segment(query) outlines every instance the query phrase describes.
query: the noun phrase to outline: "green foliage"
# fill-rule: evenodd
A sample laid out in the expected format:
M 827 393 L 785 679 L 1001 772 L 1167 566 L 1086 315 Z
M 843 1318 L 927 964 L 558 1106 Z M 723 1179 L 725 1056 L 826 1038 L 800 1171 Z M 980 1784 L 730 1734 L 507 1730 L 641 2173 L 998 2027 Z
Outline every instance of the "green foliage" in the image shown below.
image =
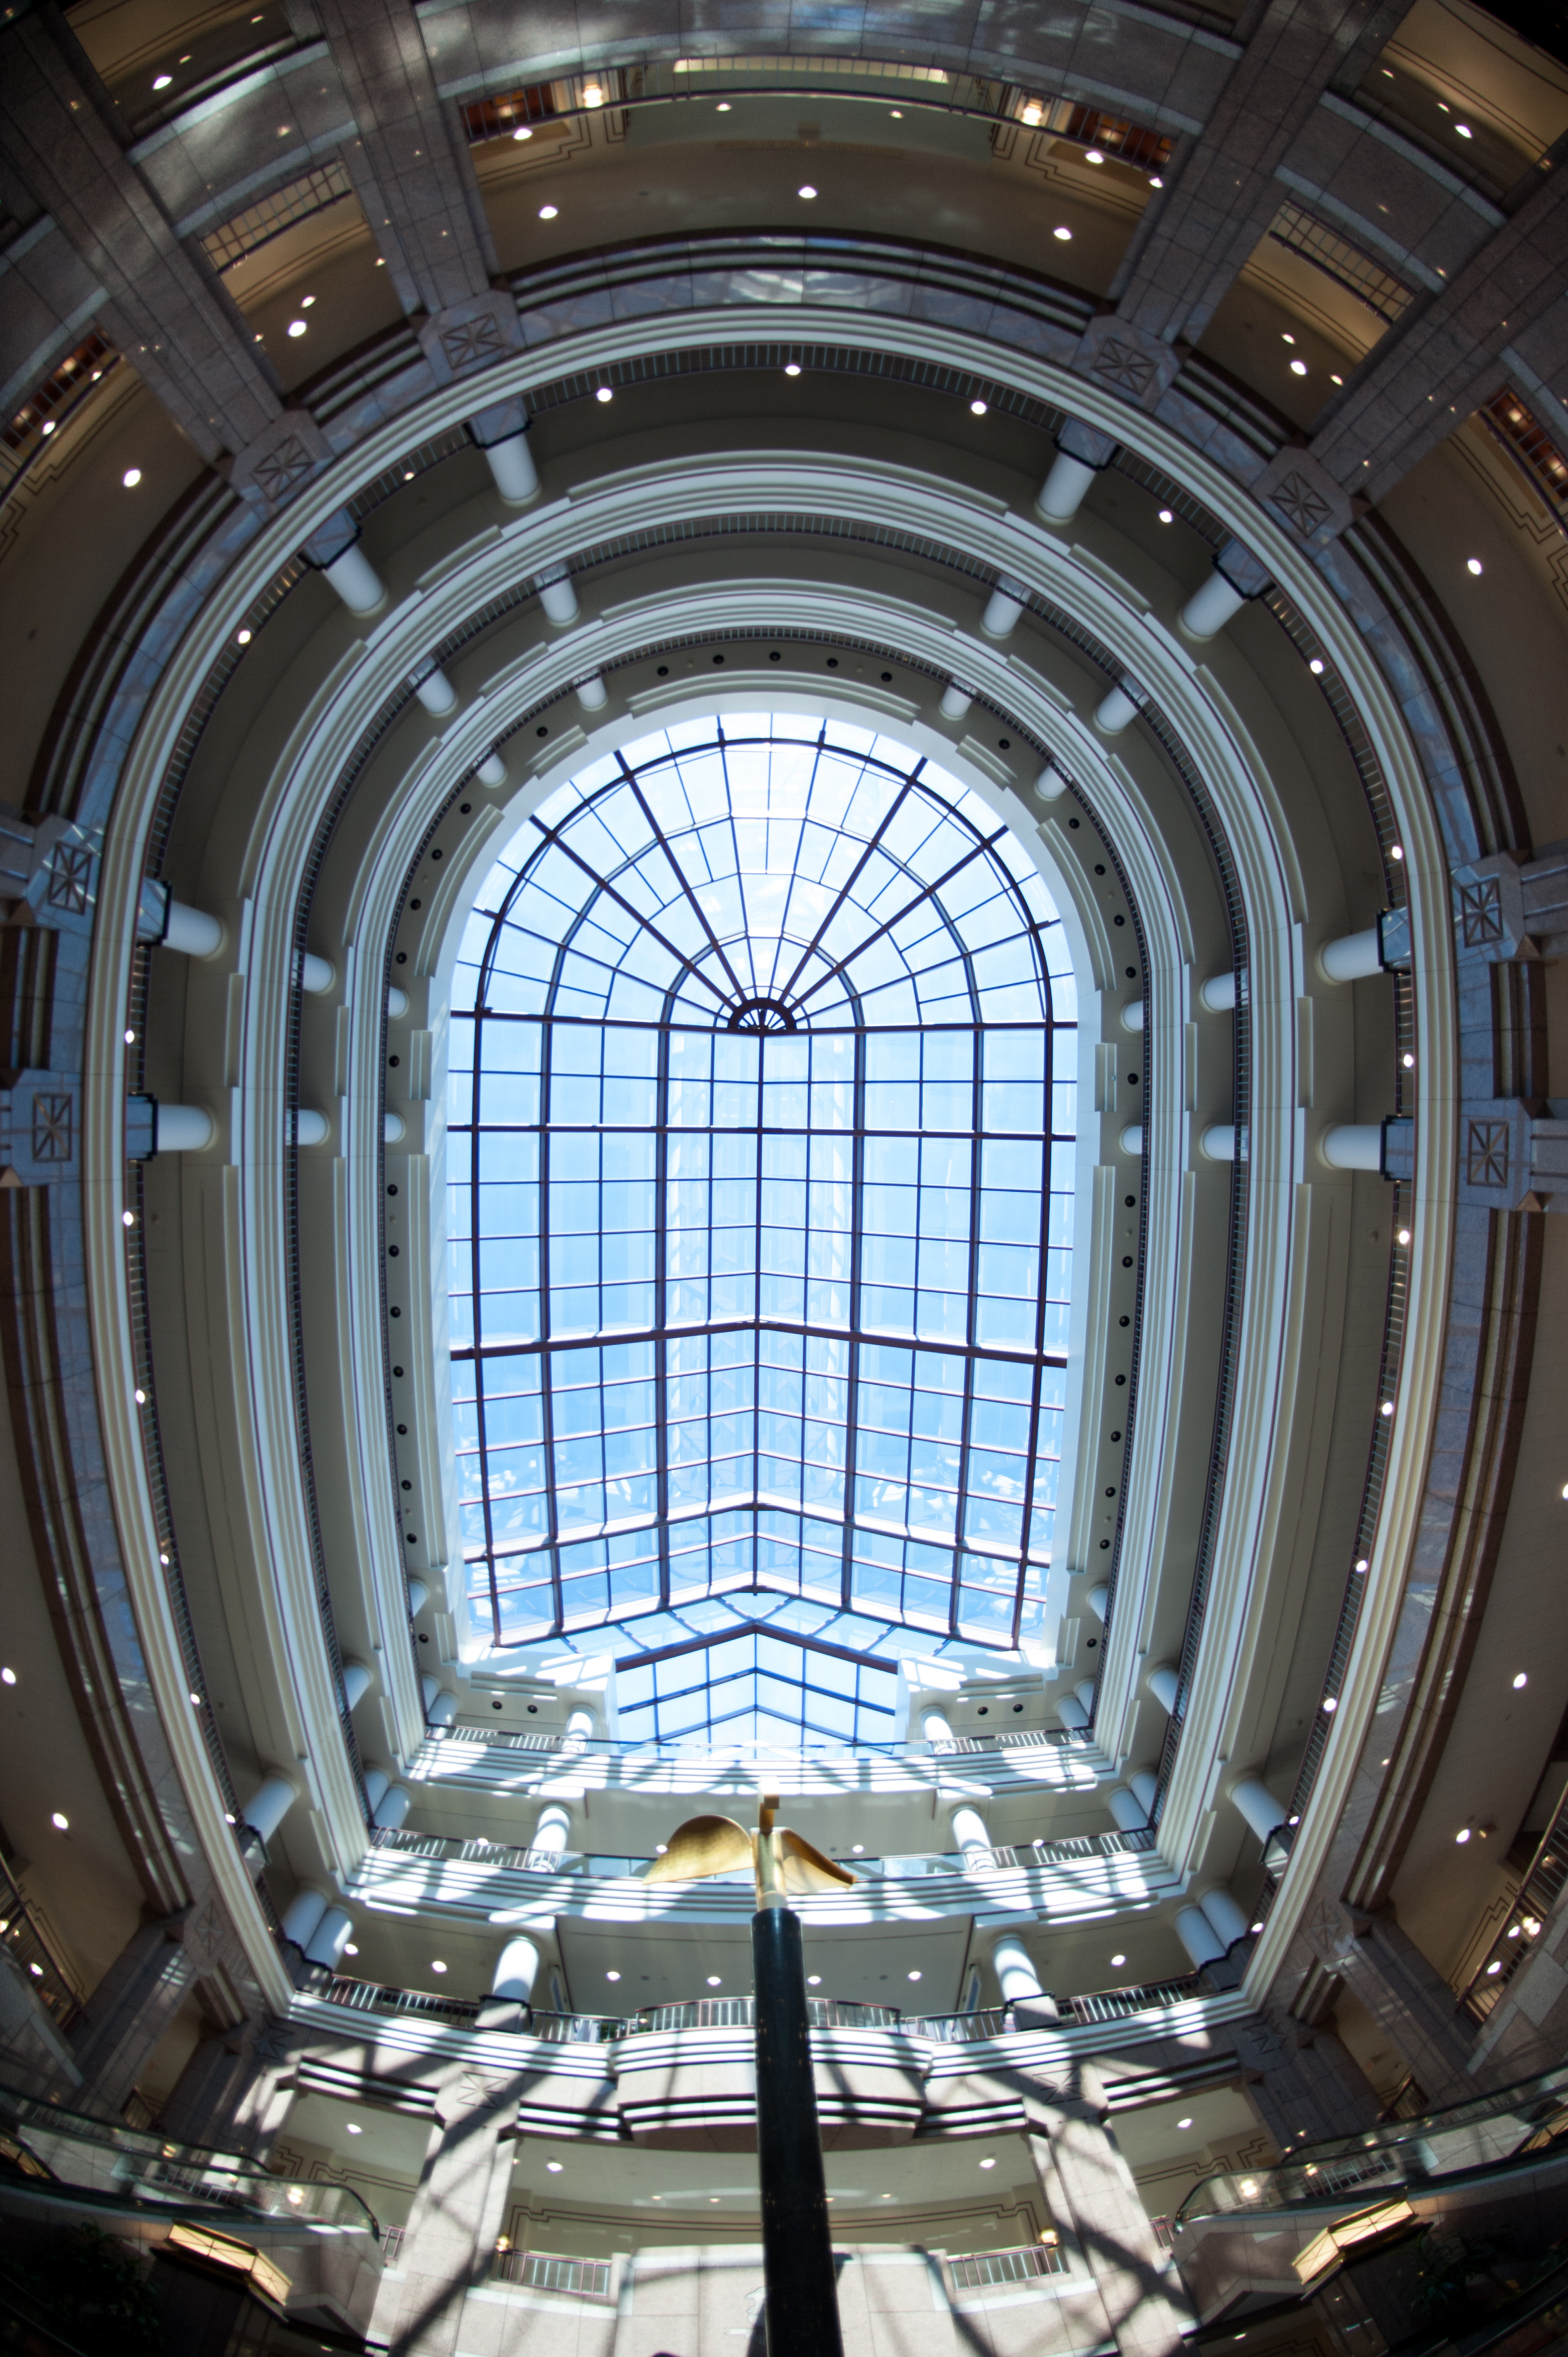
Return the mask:
M 1482 2234 L 1467 2239 L 1436 2223 L 1425 2229 L 1417 2239 L 1418 2262 L 1412 2308 L 1422 2320 L 1434 2323 L 1452 2316 L 1462 2321 L 1470 2312 L 1492 2306 L 1506 2289 L 1492 2270 L 1511 2253 L 1511 2240 L 1505 2234 Z
M 166 2345 L 145 2263 L 121 2241 L 89 2224 L 48 2235 L 23 2260 L 13 2260 L 7 2272 L 49 2320 L 88 2357 L 165 2357 Z

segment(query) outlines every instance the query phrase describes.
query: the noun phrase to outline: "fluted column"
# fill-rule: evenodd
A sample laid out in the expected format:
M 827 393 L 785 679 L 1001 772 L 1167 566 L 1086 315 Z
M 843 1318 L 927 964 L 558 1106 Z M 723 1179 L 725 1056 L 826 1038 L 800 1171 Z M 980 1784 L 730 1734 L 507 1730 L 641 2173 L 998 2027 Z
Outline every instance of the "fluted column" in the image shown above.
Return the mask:
M 399 2357 L 452 2357 L 478 2344 L 463 2327 L 467 2288 L 483 2280 L 506 2218 L 521 2076 L 458 2061 L 443 2071 L 435 2100 L 435 2119 L 401 2249 L 398 2274 L 384 2280 L 371 2328 L 372 2343 L 395 2348 Z
M 1079 2304 L 1074 2305 L 1090 2345 L 1112 2339 L 1122 2357 L 1179 2357 L 1185 2319 L 1172 2300 L 1172 2280 L 1134 2180 L 1104 2120 L 1097 2076 L 1085 2065 L 1077 2086 L 1046 2099 L 1031 2091 L 1026 2099 L 1029 2150 L 1046 2202 L 1059 2233 L 1071 2237 L 1094 2279 L 1106 2329 L 1096 2333 Z

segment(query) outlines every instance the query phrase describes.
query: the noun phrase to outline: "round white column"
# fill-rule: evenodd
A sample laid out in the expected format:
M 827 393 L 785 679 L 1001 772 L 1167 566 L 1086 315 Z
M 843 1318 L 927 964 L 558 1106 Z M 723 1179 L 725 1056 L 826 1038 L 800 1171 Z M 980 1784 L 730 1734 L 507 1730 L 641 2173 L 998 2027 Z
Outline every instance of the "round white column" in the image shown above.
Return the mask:
M 954 1809 L 950 1822 L 952 1844 L 968 1857 L 974 1851 L 989 1852 L 993 1846 L 988 1829 L 983 1819 L 974 1808 L 965 1804 Z
M 555 1801 L 545 1803 L 534 1828 L 530 1844 L 532 1852 L 557 1857 L 570 1846 L 572 1827 L 570 1811 L 562 1802 Z
M 286 1939 L 304 1951 L 316 1932 L 328 1909 L 328 1894 L 306 1885 L 298 1890 L 282 1918 L 282 1929 Z
M 339 1906 L 327 1909 L 305 1951 L 307 1961 L 335 1972 L 353 1928 L 351 1916 Z
M 379 1829 L 397 1829 L 405 1822 L 412 1805 L 412 1794 L 405 1786 L 391 1784 L 373 1812 L 373 1822 Z
M 302 989 L 308 995 L 324 996 L 331 990 L 336 980 L 336 968 L 329 960 L 307 952 L 302 960 L 300 980 Z
M 1226 1947 L 1199 1907 L 1188 1904 L 1177 1910 L 1174 1919 L 1174 1927 L 1196 1970 L 1223 1959 Z
M 1097 1585 L 1089 1591 L 1085 1599 L 1088 1608 L 1103 1626 L 1105 1622 L 1110 1602 L 1110 1589 L 1107 1584 L 1101 1583 Z
M 1091 1678 L 1086 1678 L 1079 1683 L 1075 1690 L 1079 1701 L 1086 1715 L 1086 1723 L 1092 1718 L 1095 1700 L 1095 1681 Z
M 1058 1718 L 1063 1727 L 1070 1730 L 1080 1730 L 1089 1725 L 1089 1716 L 1073 1694 L 1057 1698 L 1055 1706 Z
M 540 595 L 543 610 L 550 620 L 559 626 L 568 625 L 578 619 L 579 607 L 576 594 L 570 577 L 564 577 L 542 585 Z
M 479 783 L 489 789 L 497 789 L 507 784 L 508 775 L 505 764 L 499 753 L 492 750 L 478 765 L 475 773 Z
M 999 640 L 1007 637 L 1015 626 L 1024 609 L 1022 602 L 999 586 L 991 595 L 982 619 L 982 630 L 989 637 Z
M 1181 610 L 1180 626 L 1188 636 L 1199 640 L 1212 639 L 1231 619 L 1246 601 L 1223 573 L 1215 570 Z
M 411 1617 L 417 1617 L 428 1600 L 430 1592 L 427 1584 L 418 1577 L 411 1577 L 408 1582 L 408 1598 Z
M 224 925 L 218 918 L 172 899 L 168 907 L 166 926 L 161 945 L 186 955 L 200 958 L 213 957 L 221 951 L 226 937 Z
M 1205 1126 L 1200 1136 L 1200 1149 L 1206 1158 L 1213 1162 L 1232 1163 L 1236 1160 L 1240 1145 L 1242 1159 L 1247 1158 L 1248 1129 L 1244 1124 L 1239 1130 L 1234 1124 L 1219 1123 Z
M 1144 1151 L 1144 1135 L 1143 1124 L 1132 1124 L 1124 1126 L 1121 1132 L 1119 1141 L 1122 1151 L 1133 1157 L 1141 1157 Z
M 383 1114 L 382 1131 L 384 1145 L 396 1146 L 403 1141 L 405 1135 L 405 1125 L 402 1116 L 395 1113 L 390 1112 Z
M 923 1711 L 921 1718 L 921 1729 L 924 1739 L 933 1742 L 956 1740 L 955 1732 L 944 1711 L 933 1707 Z
M 1143 1830 L 1148 1823 L 1147 1813 L 1133 1793 L 1126 1787 L 1117 1787 L 1109 1793 L 1108 1802 L 1115 1824 L 1122 1833 Z
M 491 1994 L 498 1997 L 525 2004 L 530 2001 L 541 1963 L 540 1952 L 532 1941 L 521 1934 L 509 1940 L 499 1956 L 491 1980 Z
M 1119 685 L 1111 690 L 1096 710 L 1094 716 L 1095 723 L 1103 734 L 1113 735 L 1121 733 L 1137 714 L 1138 706 L 1123 687 Z
M 1335 1169 L 1380 1172 L 1382 1166 L 1382 1129 L 1380 1124 L 1340 1125 L 1326 1128 L 1319 1138 L 1319 1152 L 1325 1163 Z
M 1226 1886 L 1216 1886 L 1202 1893 L 1198 1902 L 1204 1913 L 1227 1950 L 1250 1933 L 1250 1921 Z
M 449 1726 L 456 1717 L 456 1698 L 432 1675 L 426 1674 L 421 1680 L 423 1703 L 427 1724 L 434 1726 Z
M 1383 971 L 1379 930 L 1375 927 L 1326 943 L 1318 950 L 1317 962 L 1322 977 L 1332 982 L 1342 983 L 1376 974 Z
M 1037 511 L 1045 521 L 1062 523 L 1072 521 L 1098 470 L 1063 452 L 1058 452 L 1036 499 Z
M 1237 977 L 1233 969 L 1211 976 L 1200 985 L 1198 996 L 1202 1006 L 1210 1012 L 1232 1011 L 1236 1004 Z
M 374 1682 L 373 1672 L 362 1662 L 346 1657 L 342 1665 L 345 1699 L 350 1711 L 354 1709 L 371 1689 Z
M 1241 1779 L 1231 1789 L 1230 1798 L 1260 1842 L 1267 1842 L 1271 1835 L 1287 1821 L 1288 1812 L 1261 1780 L 1254 1776 Z
M 1004 2001 L 1009 2004 L 1043 1995 L 1043 1987 L 1036 1970 L 1023 1942 L 1015 1932 L 1004 1932 L 992 1945 L 991 1959 Z
M 366 1796 L 373 1814 L 388 1789 L 391 1780 L 386 1770 L 379 1767 L 371 1766 L 364 1771 L 364 1782 Z
M 963 718 L 970 709 L 972 700 L 971 694 L 955 681 L 949 681 L 940 699 L 940 710 L 943 717 L 955 722 Z
M 523 504 L 532 499 L 539 490 L 539 478 L 525 430 L 483 447 L 484 455 L 501 499 L 512 504 Z
M 1140 1035 L 1144 1031 L 1146 1013 L 1144 1001 L 1140 998 L 1123 1005 L 1120 1011 L 1120 1020 L 1122 1028 L 1128 1034 Z
M 408 1012 L 410 1004 L 406 992 L 393 984 L 388 987 L 386 997 L 387 1013 L 391 1019 L 402 1019 Z
M 444 671 L 436 667 L 414 683 L 414 693 L 422 706 L 434 716 L 444 716 L 454 709 L 457 701 L 456 691 Z
M 275 1771 L 261 1784 L 241 1811 L 241 1821 L 256 1834 L 264 1844 L 270 1841 L 298 1796 L 294 1781 Z
M 162 1153 L 176 1153 L 203 1150 L 213 1143 L 217 1134 L 217 1125 L 211 1114 L 202 1107 L 166 1104 L 160 1102 L 156 1106 L 155 1127 L 155 1151 Z
M 1037 796 L 1047 802 L 1056 801 L 1070 790 L 1070 780 L 1054 761 L 1049 761 L 1036 780 L 1035 791 Z
M 1174 1714 L 1178 1694 L 1178 1677 L 1175 1668 L 1168 1664 L 1159 1664 L 1147 1671 L 1144 1680 L 1145 1688 L 1168 1716 Z
M 386 592 L 372 565 L 356 543 L 322 569 L 323 576 L 349 611 L 358 615 L 371 614 L 384 602 Z
M 1129 1788 L 1144 1808 L 1146 1821 L 1152 1822 L 1157 1793 L 1157 1780 L 1153 1771 L 1144 1769 L 1133 1772 L 1128 1779 Z
M 305 1148 L 314 1147 L 326 1142 L 329 1136 L 330 1125 L 327 1115 L 315 1108 L 297 1108 L 295 1116 L 295 1133 L 296 1146 Z
M 607 692 L 602 676 L 596 672 L 580 683 L 576 691 L 579 702 L 584 710 L 593 712 L 602 710 L 607 703 Z
M 568 1714 L 565 1731 L 568 1740 L 585 1741 L 593 1737 L 596 1724 L 593 1711 L 585 1705 L 577 1705 Z

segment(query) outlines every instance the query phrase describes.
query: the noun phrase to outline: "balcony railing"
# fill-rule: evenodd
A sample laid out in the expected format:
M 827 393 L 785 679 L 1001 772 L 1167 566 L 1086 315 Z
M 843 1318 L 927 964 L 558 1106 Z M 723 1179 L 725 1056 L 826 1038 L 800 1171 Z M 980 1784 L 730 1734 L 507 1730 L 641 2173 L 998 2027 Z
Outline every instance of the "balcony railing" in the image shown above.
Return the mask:
M 1502 1927 L 1461 1998 L 1461 2008 L 1477 2019 L 1484 2019 L 1495 2007 L 1509 1981 L 1538 1943 L 1551 1911 L 1568 1882 L 1568 1798 L 1565 1794 L 1537 1849 Z
M 950 2257 L 949 2264 L 954 2287 L 960 2290 L 1029 2282 L 1068 2272 L 1068 2260 L 1059 2244 L 1037 2244 L 997 2251 Z
M 476 1722 L 459 1721 L 446 1727 L 426 1728 L 428 1742 L 482 1741 L 489 1747 L 532 1753 L 643 1758 L 651 1755 L 678 1762 L 693 1759 L 801 1760 L 817 1766 L 837 1758 L 854 1759 L 869 1756 L 893 1760 L 928 1759 L 1004 1749 L 1069 1749 L 1087 1748 L 1092 1738 L 1086 1729 L 1041 1727 L 992 1731 L 936 1740 L 919 1740 L 852 1747 L 825 1745 L 804 1749 L 770 1745 L 713 1745 L 698 1754 L 682 1746 L 598 1737 L 580 1737 L 542 1730 L 506 1730 Z
M 1156 1838 L 1151 1828 L 1106 1833 L 1015 1847 L 972 1848 L 963 1852 L 841 1857 L 838 1862 L 859 1878 L 898 1880 L 1069 1865 L 1094 1858 L 1147 1855 L 1155 1851 Z M 403 1828 L 376 1828 L 370 1838 L 373 1849 L 415 1858 L 488 1865 L 500 1870 L 618 1879 L 642 1879 L 655 1862 L 651 1857 L 534 1849 L 483 1840 L 421 1834 Z M 741 1886 L 750 1883 L 750 1869 L 737 1869 L 734 1874 L 709 1878 Z
M 8 1868 L 0 1861 L 0 1939 L 35 1996 L 45 2007 L 62 2033 L 69 2031 L 82 2014 L 81 1997 L 74 1978 L 54 1952 Z
M 530 2288 L 569 2294 L 607 2302 L 612 2298 L 613 2261 L 573 2257 L 532 2251 L 509 2251 L 498 2254 L 490 2268 L 490 2279 Z

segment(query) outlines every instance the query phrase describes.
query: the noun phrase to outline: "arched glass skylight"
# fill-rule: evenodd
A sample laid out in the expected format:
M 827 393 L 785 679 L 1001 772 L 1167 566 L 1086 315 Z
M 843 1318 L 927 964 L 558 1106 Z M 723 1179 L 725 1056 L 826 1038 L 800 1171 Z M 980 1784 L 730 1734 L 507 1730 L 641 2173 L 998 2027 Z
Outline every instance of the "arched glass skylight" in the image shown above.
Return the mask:
M 750 1717 L 753 1734 L 865 1733 L 891 1704 L 891 1680 L 866 1664 L 952 1641 L 1010 1651 L 1041 1629 L 1057 1495 L 1069 1316 L 1076 1098 L 1076 997 L 1063 928 L 1032 861 L 974 794 L 896 741 L 835 722 L 760 713 L 678 725 L 590 766 L 543 804 L 487 879 L 466 932 L 453 993 L 449 1139 L 452 1373 L 464 1550 L 474 1639 L 503 1648 L 616 1628 L 623 1731 L 676 1735 Z M 716 1708 L 693 1638 L 739 1639 L 768 1623 L 796 1637 L 722 1663 L 730 1705 Z M 763 1691 L 771 1674 L 799 1689 L 792 1702 Z

